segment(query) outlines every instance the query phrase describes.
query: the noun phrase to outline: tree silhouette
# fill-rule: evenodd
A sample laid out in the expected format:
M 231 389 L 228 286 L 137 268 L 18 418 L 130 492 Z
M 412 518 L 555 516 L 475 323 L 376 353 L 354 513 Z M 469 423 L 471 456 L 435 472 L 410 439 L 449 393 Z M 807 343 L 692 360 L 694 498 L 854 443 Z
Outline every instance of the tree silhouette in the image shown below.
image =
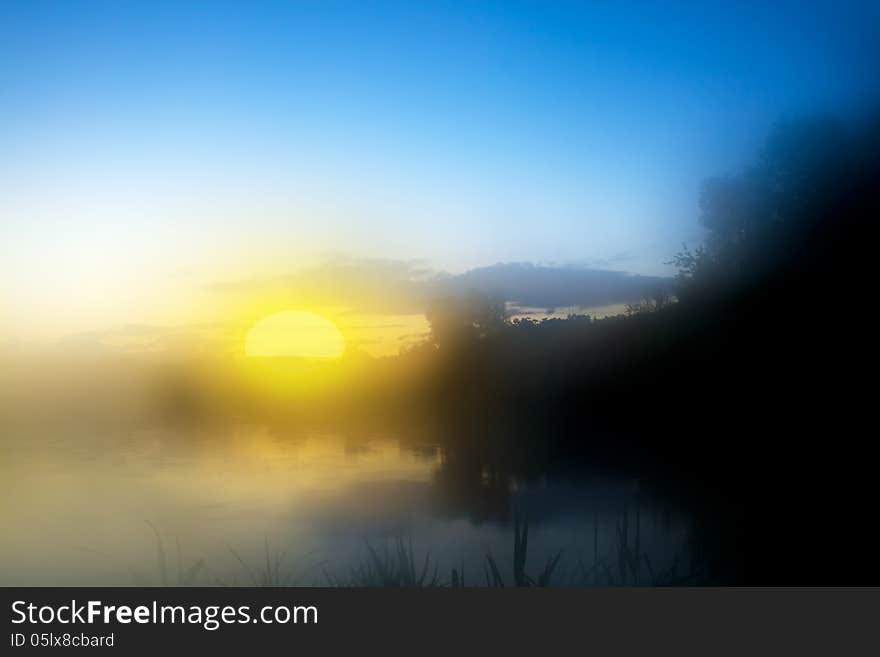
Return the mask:
M 864 169 L 858 142 L 871 130 L 855 134 L 838 121 L 824 116 L 784 122 L 777 124 L 759 154 L 756 163 L 739 174 L 708 179 L 702 186 L 699 202 L 701 226 L 707 231 L 703 245 L 693 250 L 684 247 L 670 262 L 678 268 L 679 298 L 693 297 L 725 287 L 747 284 L 803 257 L 802 251 L 817 228 L 828 229 L 833 218 L 829 216 L 829 207 L 841 211 L 843 205 L 859 197 L 853 186 Z
M 476 291 L 472 291 L 464 297 L 448 297 L 434 300 L 425 313 L 430 326 L 430 341 L 437 347 L 443 349 L 452 349 L 463 346 L 497 333 L 505 327 L 507 320 L 506 306 L 503 300 L 495 299 Z

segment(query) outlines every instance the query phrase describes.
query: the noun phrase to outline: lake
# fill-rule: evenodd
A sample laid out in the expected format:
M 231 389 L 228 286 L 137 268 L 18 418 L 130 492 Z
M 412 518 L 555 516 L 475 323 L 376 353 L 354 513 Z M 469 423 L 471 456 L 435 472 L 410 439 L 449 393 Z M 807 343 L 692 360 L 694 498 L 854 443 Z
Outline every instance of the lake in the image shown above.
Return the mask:
M 180 429 L 20 430 L 2 438 L 0 576 L 1 585 L 247 585 L 258 583 L 317 585 L 358 583 L 351 574 L 371 563 L 371 550 L 383 560 L 386 550 L 396 550 L 400 538 L 421 572 L 427 555 L 429 575 L 448 583 L 454 567 L 468 585 L 486 585 L 487 554 L 491 555 L 507 585 L 512 581 L 515 518 L 529 523 L 526 573 L 536 578 L 549 560 L 562 552 L 550 582 L 559 585 L 674 582 L 692 563 L 694 519 L 680 506 L 651 490 L 640 477 L 585 466 L 549 467 L 546 459 L 529 459 L 536 466 L 525 473 L 504 465 L 515 451 L 522 458 L 522 442 L 471 449 L 460 441 L 438 440 L 431 432 L 333 431 L 285 430 L 256 425 Z

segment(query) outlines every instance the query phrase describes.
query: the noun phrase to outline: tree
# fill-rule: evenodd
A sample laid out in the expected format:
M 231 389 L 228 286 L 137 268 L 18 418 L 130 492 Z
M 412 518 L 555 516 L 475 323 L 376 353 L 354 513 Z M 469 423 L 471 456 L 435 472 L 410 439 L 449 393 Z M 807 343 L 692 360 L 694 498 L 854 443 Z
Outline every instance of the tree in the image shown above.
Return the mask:
M 438 348 L 450 348 L 482 339 L 501 330 L 507 324 L 507 310 L 503 300 L 493 298 L 472 290 L 466 297 L 449 297 L 433 300 L 425 314 L 431 328 L 430 341 Z
M 826 221 L 829 200 L 844 193 L 853 175 L 854 141 L 838 121 L 820 117 L 779 123 L 766 141 L 755 165 L 736 175 L 710 178 L 703 184 L 700 195 L 700 223 L 707 232 L 703 245 L 692 251 L 685 247 L 670 262 L 678 268 L 679 298 L 686 298 L 712 288 L 741 284 L 754 277 L 767 274 L 799 255 L 797 245 L 816 221 Z
M 656 312 L 665 308 L 674 302 L 665 289 L 659 288 L 652 291 L 637 302 L 626 304 L 626 314 L 630 316 Z

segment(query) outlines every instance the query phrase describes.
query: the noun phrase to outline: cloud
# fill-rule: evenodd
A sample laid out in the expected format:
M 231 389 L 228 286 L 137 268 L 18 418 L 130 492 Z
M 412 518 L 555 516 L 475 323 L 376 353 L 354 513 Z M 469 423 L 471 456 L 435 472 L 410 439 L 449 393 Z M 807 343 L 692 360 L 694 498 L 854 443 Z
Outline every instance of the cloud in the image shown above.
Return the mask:
M 378 259 L 353 259 L 336 257 L 319 265 L 305 268 L 291 274 L 279 277 L 215 283 L 209 286 L 211 291 L 220 294 L 261 294 L 269 291 L 282 292 L 288 303 L 305 307 L 326 306 L 345 307 L 359 314 L 416 314 L 424 312 L 430 284 L 443 274 L 425 269 L 419 261 L 405 261 Z
M 431 301 L 438 298 L 463 295 L 476 291 L 507 301 L 514 315 L 542 315 L 573 310 L 600 316 L 620 312 L 623 304 L 636 300 L 657 289 L 670 289 L 671 278 L 634 275 L 623 272 L 576 265 L 537 265 L 530 263 L 500 263 L 455 274 L 431 270 L 418 261 L 336 258 L 285 276 L 212 283 L 208 288 L 215 295 L 252 297 L 265 294 L 292 307 L 333 307 L 345 327 L 347 339 L 354 345 L 373 346 L 376 353 L 395 349 L 401 343 L 421 339 L 427 329 L 424 314 Z M 179 325 L 127 324 L 106 330 L 83 332 L 68 336 L 57 345 L 62 349 L 93 353 L 145 352 L 224 353 L 235 351 L 238 344 L 235 340 L 241 328 L 227 322 L 203 322 Z
M 547 309 L 563 307 L 589 308 L 633 301 L 656 289 L 669 290 L 671 278 L 635 275 L 624 272 L 580 266 L 550 266 L 527 263 L 500 263 L 454 275 L 425 268 L 421 262 L 372 259 L 364 260 L 337 258 L 314 267 L 307 268 L 283 277 L 213 284 L 210 289 L 221 294 L 257 293 L 269 289 L 282 289 L 290 304 L 313 305 L 333 305 L 347 307 L 351 313 L 394 314 L 422 314 L 433 298 L 462 295 L 474 290 L 502 299 L 518 307 Z
M 488 267 L 474 269 L 437 284 L 439 290 L 445 289 L 454 293 L 472 289 L 496 296 L 518 306 L 538 308 L 577 307 L 582 308 L 607 305 L 637 300 L 655 288 L 668 289 L 671 283 L 670 278 L 634 275 L 625 272 L 570 266 L 540 266 L 528 263 L 501 263 Z

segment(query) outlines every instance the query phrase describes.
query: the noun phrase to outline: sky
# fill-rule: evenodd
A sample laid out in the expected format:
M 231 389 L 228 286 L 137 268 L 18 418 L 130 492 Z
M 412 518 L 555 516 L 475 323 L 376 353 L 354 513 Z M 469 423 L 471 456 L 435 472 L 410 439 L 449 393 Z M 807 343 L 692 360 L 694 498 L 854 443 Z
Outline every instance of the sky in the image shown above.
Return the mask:
M 697 195 L 702 179 L 745 166 L 775 120 L 807 111 L 854 112 L 875 86 L 880 5 L 869 2 L 594 3 L 528 2 L 2 2 L 0 8 L 0 277 L 5 333 L 15 339 L 141 324 L 181 325 L 232 311 L 215 299 L 218 286 L 244 281 L 251 285 L 344 262 L 405 272 L 444 272 L 454 275 L 499 263 L 532 263 L 553 267 L 611 269 L 646 275 L 669 274 L 666 262 L 682 242 L 699 242 Z

